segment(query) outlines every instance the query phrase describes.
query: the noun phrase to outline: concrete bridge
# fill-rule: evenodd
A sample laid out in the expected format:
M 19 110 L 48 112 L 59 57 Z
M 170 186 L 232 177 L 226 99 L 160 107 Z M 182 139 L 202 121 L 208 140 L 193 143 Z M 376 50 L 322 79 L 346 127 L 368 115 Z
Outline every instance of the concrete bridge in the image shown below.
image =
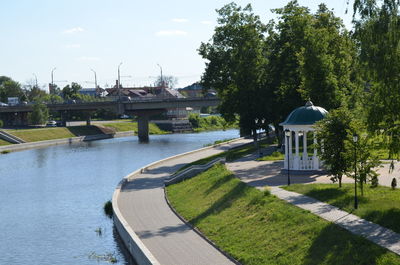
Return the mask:
M 135 99 L 128 101 L 113 101 L 91 102 L 78 102 L 68 103 L 46 104 L 50 111 L 56 111 L 60 112 L 63 121 L 67 121 L 68 113 L 75 111 L 82 111 L 87 113 L 87 125 L 90 125 L 91 112 L 101 109 L 110 109 L 119 114 L 138 115 L 138 135 L 140 140 L 144 141 L 148 140 L 149 117 L 153 115 L 167 111 L 167 109 L 192 107 L 191 108 L 214 106 L 217 106 L 220 101 L 218 98 L 169 98 L 159 99 Z M 28 124 L 27 114 L 33 111 L 33 104 L 21 104 L 13 106 L 4 106 L 0 107 L 0 117 L 6 121 L 17 121 L 18 124 Z

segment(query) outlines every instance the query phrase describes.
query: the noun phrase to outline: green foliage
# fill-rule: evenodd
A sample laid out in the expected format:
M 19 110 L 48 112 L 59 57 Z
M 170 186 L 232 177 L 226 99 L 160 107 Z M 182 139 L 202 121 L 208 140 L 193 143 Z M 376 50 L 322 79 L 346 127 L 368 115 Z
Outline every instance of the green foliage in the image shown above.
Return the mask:
M 399 80 L 400 64 L 400 55 L 399 51 L 400 39 L 400 16 L 399 1 L 356 0 L 354 3 L 354 14 L 355 36 L 360 46 L 360 59 L 363 66 L 362 70 L 368 85 L 368 94 L 365 100 L 366 111 L 369 130 L 378 134 L 383 134 L 389 137 L 389 156 L 399 158 L 400 152 L 400 84 Z
M 225 129 L 229 128 L 236 127 L 234 123 L 229 123 L 222 117 L 213 115 L 205 117 L 200 117 L 200 115 L 196 113 L 191 113 L 188 118 L 188 119 L 195 131 L 214 130 L 221 129 Z
M 0 127 L 1 129 L 4 125 L 3 121 L 1 119 L 0 121 Z
M 242 9 L 234 3 L 230 3 L 218 10 L 218 25 L 215 29 L 214 34 L 210 42 L 206 43 L 202 43 L 199 49 L 199 53 L 203 58 L 207 60 L 205 72 L 202 77 L 202 82 L 204 86 L 216 89 L 221 100 L 219 110 L 227 120 L 233 122 L 236 118 L 237 113 L 240 118 L 240 127 L 249 131 L 249 129 L 255 129 L 254 118 L 263 118 L 265 114 L 261 109 L 266 103 L 268 98 L 264 97 L 262 91 L 263 83 L 266 78 L 265 73 L 265 66 L 267 61 L 265 56 L 264 35 L 266 31 L 266 27 L 260 20 L 260 18 L 252 13 L 251 4 Z
M 69 85 L 65 86 L 62 90 L 62 94 L 64 99 L 78 99 L 79 97 L 78 91 L 83 88 L 80 85 L 74 82 L 72 82 L 71 85 Z
M 324 164 L 329 173 L 332 177 L 332 181 L 334 182 L 338 181 L 340 187 L 341 185 L 342 176 L 349 172 L 353 161 L 346 153 L 347 152 L 345 143 L 349 136 L 347 132 L 353 128 L 351 123 L 353 118 L 351 114 L 348 110 L 342 108 L 340 109 L 331 111 L 323 120 L 317 122 L 316 126 L 317 149 L 325 151 L 319 153 L 320 159 L 324 161 Z
M 229 253 L 242 264 L 252 265 L 265 264 L 308 264 L 312 265 L 361 264 L 396 264 L 400 262 L 399 256 L 343 229 L 308 212 L 287 203 L 266 192 L 260 191 L 243 183 L 221 165 L 216 165 L 207 171 L 191 179 L 167 187 L 167 195 L 174 208 L 187 220 L 197 227 L 206 236 L 225 251 Z
M 6 103 L 7 103 L 8 97 L 18 97 L 19 99 L 26 100 L 22 89 L 20 84 L 17 82 L 8 77 L 4 76 L 0 76 L 0 101 Z
M 45 125 L 48 120 L 49 116 L 49 112 L 47 107 L 45 104 L 38 102 L 34 104 L 32 113 L 30 113 L 29 118 L 31 124 L 38 125 Z
M 103 207 L 104 212 L 107 217 L 112 218 L 113 214 L 112 203 L 110 200 L 106 202 Z

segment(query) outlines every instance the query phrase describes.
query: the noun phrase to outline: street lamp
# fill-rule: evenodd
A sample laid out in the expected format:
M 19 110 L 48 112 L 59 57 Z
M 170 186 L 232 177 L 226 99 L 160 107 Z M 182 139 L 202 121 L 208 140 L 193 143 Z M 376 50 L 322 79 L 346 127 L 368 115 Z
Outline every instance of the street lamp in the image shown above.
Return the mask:
M 121 96 L 120 81 L 120 67 L 122 64 L 122 62 L 120 62 L 120 64 L 118 66 L 118 89 L 117 87 L 118 91 L 118 99 L 120 103 L 121 100 Z
M 35 83 L 37 89 L 38 87 L 38 85 L 37 76 L 34 72 L 33 75 L 35 78 Z
M 54 67 L 51 71 L 51 91 L 49 91 L 51 95 L 54 90 L 54 85 L 53 74 L 56 69 L 56 67 Z
M 95 87 L 97 90 L 97 78 L 96 71 L 93 70 L 93 69 L 89 69 L 94 73 L 95 81 Z
M 357 134 L 353 134 L 354 150 L 354 172 L 355 188 L 354 206 L 355 209 L 359 208 L 358 207 L 357 190 L 357 153 L 356 155 L 357 148 L 358 136 Z
M 287 159 L 288 163 L 287 174 L 288 178 L 287 181 L 289 187 L 290 184 L 290 164 L 289 147 L 290 145 L 289 144 L 291 133 L 292 132 L 288 129 L 286 129 L 285 132 L 285 134 L 287 141 L 286 140 L 287 146 Z

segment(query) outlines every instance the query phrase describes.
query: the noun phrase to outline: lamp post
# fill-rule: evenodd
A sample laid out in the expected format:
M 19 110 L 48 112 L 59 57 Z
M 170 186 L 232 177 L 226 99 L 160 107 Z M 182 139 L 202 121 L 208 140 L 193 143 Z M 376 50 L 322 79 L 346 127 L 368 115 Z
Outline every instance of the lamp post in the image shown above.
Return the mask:
M 286 129 L 285 132 L 285 134 L 287 141 L 286 140 L 287 146 L 287 162 L 288 160 L 287 176 L 288 177 L 287 179 L 288 187 L 290 184 L 290 159 L 289 150 L 290 152 L 289 147 L 290 145 L 289 144 L 291 133 L 292 132 L 288 129 Z
M 37 89 L 38 87 L 38 85 L 37 76 L 34 72 L 33 75 L 35 78 L 35 85 Z
M 121 99 L 121 95 L 120 82 L 120 67 L 122 64 L 122 62 L 120 62 L 120 64 L 118 66 L 118 89 L 117 87 L 118 91 L 118 100 L 120 103 Z
M 95 81 L 95 87 L 97 90 L 97 78 L 96 71 L 93 70 L 93 69 L 89 69 L 94 73 Z
M 357 134 L 353 134 L 354 150 L 354 177 L 355 183 L 354 181 L 355 186 L 354 187 L 355 191 L 354 204 L 354 208 L 357 209 L 358 207 L 357 189 L 357 153 L 356 155 L 357 148 L 358 136 Z
M 53 74 L 56 69 L 56 67 L 54 67 L 51 71 L 51 91 L 49 91 L 51 95 L 53 91 L 54 93 L 54 87 Z

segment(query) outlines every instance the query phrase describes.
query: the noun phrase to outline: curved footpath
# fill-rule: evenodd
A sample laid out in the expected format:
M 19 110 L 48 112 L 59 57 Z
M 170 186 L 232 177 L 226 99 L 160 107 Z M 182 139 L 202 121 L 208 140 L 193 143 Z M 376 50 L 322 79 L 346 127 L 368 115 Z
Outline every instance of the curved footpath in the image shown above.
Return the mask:
M 177 217 L 169 207 L 164 196 L 164 179 L 186 164 L 227 150 L 253 141 L 249 139 L 238 139 L 225 144 L 204 148 L 156 162 L 147 167 L 143 170 L 139 170 L 127 176 L 114 193 L 113 199 L 114 221 L 118 230 L 128 249 L 132 253 L 139 264 L 153 264 L 190 265 L 211 264 L 215 265 L 230 264 L 235 264 L 211 245 Z

